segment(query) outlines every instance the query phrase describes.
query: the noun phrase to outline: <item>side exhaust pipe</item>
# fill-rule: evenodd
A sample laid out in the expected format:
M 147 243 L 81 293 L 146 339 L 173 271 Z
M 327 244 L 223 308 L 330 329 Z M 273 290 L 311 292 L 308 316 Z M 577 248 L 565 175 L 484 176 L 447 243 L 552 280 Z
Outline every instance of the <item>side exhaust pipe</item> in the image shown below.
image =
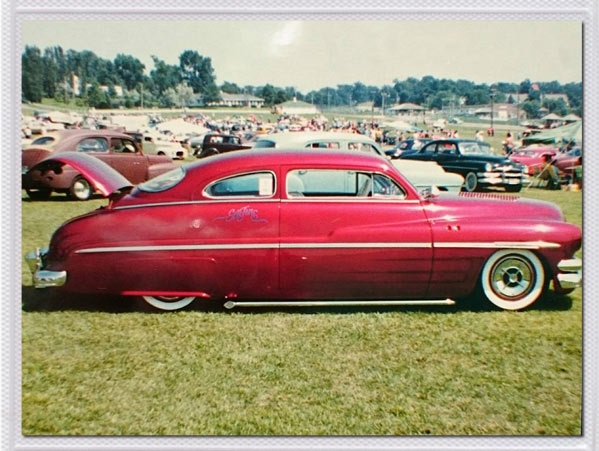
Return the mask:
M 448 298 L 443 300 L 385 300 L 331 301 L 231 301 L 227 301 L 224 305 L 225 308 L 230 310 L 239 307 L 322 307 L 345 306 L 444 306 L 448 306 L 455 305 L 455 301 Z

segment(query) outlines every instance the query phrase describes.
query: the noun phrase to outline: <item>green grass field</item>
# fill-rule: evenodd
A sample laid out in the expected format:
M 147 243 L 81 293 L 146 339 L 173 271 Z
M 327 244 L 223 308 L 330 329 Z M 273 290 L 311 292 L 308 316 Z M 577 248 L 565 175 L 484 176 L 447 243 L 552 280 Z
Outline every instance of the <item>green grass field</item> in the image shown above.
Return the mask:
M 510 435 L 581 435 L 582 396 L 582 290 L 577 290 L 568 297 L 547 296 L 527 312 L 479 311 L 458 307 L 430 308 L 366 308 L 248 311 L 231 313 L 202 309 L 169 314 L 142 313 L 120 298 L 52 297 L 31 288 L 31 276 L 23 261 L 22 358 L 22 434 L 27 435 Z M 47 244 L 53 230 L 66 219 L 105 204 L 104 199 L 73 203 L 55 195 L 48 202 L 34 202 L 22 197 L 22 253 Z M 569 221 L 582 225 L 582 192 L 530 190 L 522 191 L 523 196 L 553 201 L 561 206 Z

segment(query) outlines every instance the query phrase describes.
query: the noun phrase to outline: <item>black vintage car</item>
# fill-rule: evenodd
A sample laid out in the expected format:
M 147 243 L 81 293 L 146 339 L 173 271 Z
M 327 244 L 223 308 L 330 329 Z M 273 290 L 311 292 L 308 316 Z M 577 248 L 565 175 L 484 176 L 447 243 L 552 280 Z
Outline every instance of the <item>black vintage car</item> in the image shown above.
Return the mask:
M 400 157 L 400 155 L 405 154 L 416 152 L 419 149 L 425 144 L 431 141 L 431 138 L 426 138 L 416 139 L 410 138 L 402 140 L 393 148 L 389 150 L 385 151 L 385 154 L 392 159 L 396 159 Z
M 505 157 L 499 156 L 493 153 L 492 149 L 488 143 L 475 140 L 451 139 L 433 140 L 415 152 L 400 155 L 400 159 L 428 161 L 435 161 L 447 171 L 459 174 L 464 177 L 463 191 L 481 191 L 491 187 L 503 188 L 509 192 L 517 192 L 521 190 L 526 177 L 523 165 L 514 162 Z

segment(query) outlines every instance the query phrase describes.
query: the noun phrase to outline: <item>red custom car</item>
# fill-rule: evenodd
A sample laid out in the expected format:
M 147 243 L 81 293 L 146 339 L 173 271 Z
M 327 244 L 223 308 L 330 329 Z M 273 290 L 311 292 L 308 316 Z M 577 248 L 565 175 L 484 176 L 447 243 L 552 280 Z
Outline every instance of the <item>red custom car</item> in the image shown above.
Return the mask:
M 558 153 L 555 157 L 554 162 L 555 166 L 559 169 L 561 173 L 566 174 L 573 174 L 576 168 L 582 165 L 582 150 L 579 146 L 571 149 L 566 152 Z
M 537 301 L 552 280 L 554 289 L 565 294 L 581 285 L 581 260 L 574 256 L 581 245 L 581 228 L 567 223 L 556 205 L 497 194 L 422 196 L 388 161 L 369 154 L 312 150 L 307 151 L 238 151 L 201 160 L 176 169 L 131 189 L 129 182 L 96 159 L 74 153 L 55 155 L 54 165 L 69 164 L 93 179 L 104 178 L 98 189 L 112 198 L 106 207 L 64 223 L 53 235 L 48 247 L 26 255 L 36 288 L 53 287 L 67 292 L 116 294 L 141 297 L 157 309 L 172 310 L 183 308 L 195 301 L 218 300 L 226 307 L 275 305 L 370 304 L 449 304 L 477 292 L 501 309 L 520 310 Z
M 44 199 L 49 197 L 53 191 L 66 193 L 77 200 L 88 200 L 94 192 L 93 182 L 69 165 L 64 167 L 58 172 L 48 171 L 44 160 L 53 155 L 65 152 L 77 152 L 91 155 L 107 163 L 133 183 L 140 183 L 176 167 L 171 158 L 159 155 L 144 155 L 132 136 L 109 130 L 71 129 L 40 137 L 22 152 L 22 186 L 30 197 L 36 199 Z
M 545 162 L 545 156 L 549 155 L 552 159 L 559 151 L 560 149 L 548 147 L 527 147 L 525 148 L 521 148 L 513 152 L 509 157 L 511 160 L 517 162 L 526 166 L 526 171 L 529 176 L 533 176 L 540 172 L 546 163 Z

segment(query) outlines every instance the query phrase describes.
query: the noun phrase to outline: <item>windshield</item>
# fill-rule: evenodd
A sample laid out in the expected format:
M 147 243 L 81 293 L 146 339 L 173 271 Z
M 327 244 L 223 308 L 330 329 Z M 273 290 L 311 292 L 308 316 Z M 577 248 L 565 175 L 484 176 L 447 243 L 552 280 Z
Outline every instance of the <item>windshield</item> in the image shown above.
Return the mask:
M 178 184 L 185 176 L 185 172 L 182 166 L 179 167 L 160 175 L 145 182 L 137 186 L 141 191 L 150 192 L 161 192 L 169 189 Z
M 460 150 L 462 154 L 468 154 L 473 155 L 471 154 L 486 155 L 493 155 L 492 147 L 488 144 L 483 142 L 464 142 L 460 144 Z

